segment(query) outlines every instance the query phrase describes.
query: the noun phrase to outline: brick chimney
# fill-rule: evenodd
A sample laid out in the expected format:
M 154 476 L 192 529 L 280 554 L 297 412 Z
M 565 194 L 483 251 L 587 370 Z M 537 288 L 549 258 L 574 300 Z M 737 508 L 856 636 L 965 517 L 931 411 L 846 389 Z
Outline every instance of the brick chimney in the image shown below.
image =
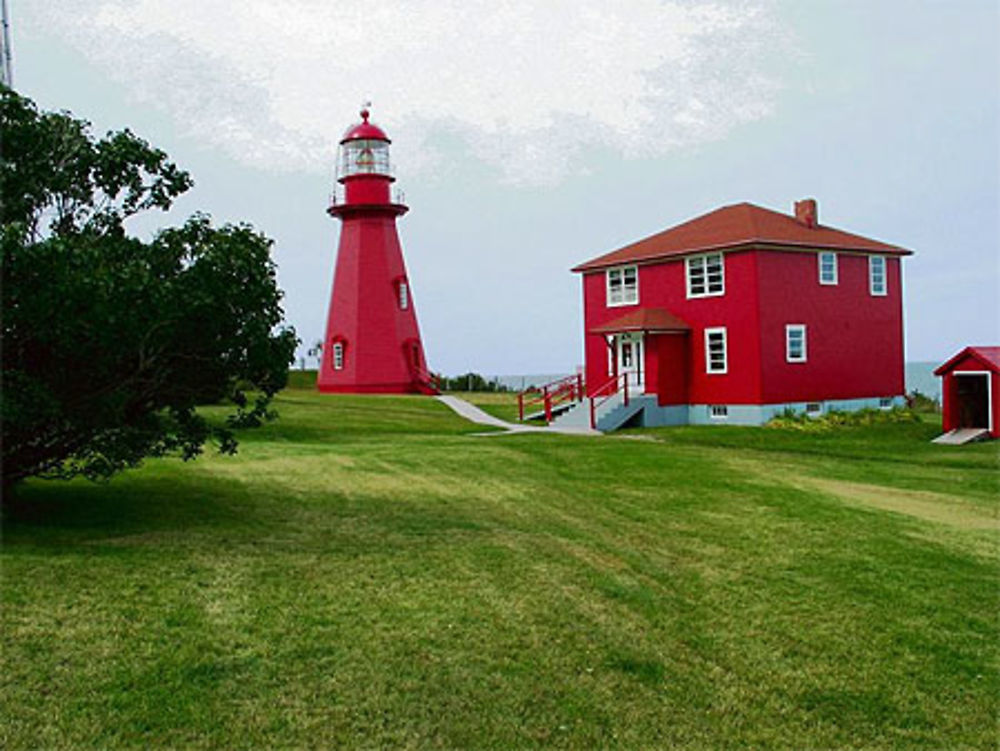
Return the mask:
M 809 198 L 794 202 L 794 212 L 796 221 L 809 228 L 816 228 L 818 225 L 818 209 L 816 199 Z

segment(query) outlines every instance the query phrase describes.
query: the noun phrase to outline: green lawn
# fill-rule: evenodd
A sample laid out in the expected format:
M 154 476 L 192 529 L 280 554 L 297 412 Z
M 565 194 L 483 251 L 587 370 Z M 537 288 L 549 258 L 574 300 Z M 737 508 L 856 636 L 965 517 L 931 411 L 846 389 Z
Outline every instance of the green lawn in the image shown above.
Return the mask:
M 815 433 L 716 427 L 633 431 L 605 438 L 536 435 L 472 437 L 478 431 L 429 398 L 325 396 L 289 389 L 278 401 L 281 420 L 245 434 L 238 457 L 207 456 L 193 463 L 157 459 L 106 484 L 31 482 L 7 505 L 3 530 L 0 629 L 0 744 L 3 748 L 210 747 L 237 748 L 388 748 L 996 749 L 1000 697 L 1000 573 L 997 445 L 930 446 L 935 424 L 900 424 Z

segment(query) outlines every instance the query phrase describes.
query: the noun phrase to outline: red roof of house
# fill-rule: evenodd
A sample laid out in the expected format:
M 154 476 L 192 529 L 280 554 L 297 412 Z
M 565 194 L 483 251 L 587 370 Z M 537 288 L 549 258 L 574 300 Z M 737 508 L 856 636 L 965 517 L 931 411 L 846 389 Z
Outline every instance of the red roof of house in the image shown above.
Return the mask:
M 589 333 L 618 333 L 628 331 L 637 331 L 665 333 L 670 332 L 685 332 L 690 330 L 690 326 L 684 321 L 663 308 L 641 308 L 627 313 L 602 325 L 591 329 Z
M 968 356 L 978 359 L 986 368 L 995 372 L 1000 372 L 1000 346 L 969 346 L 964 349 L 937 368 L 934 372 L 935 375 L 942 375 L 950 370 L 958 362 Z
M 710 250 L 734 248 L 762 244 L 806 248 L 850 250 L 896 255 L 910 255 L 913 251 L 822 225 L 808 227 L 791 216 L 745 202 L 723 207 L 574 267 L 574 272 L 583 272 L 627 262 L 640 262 Z

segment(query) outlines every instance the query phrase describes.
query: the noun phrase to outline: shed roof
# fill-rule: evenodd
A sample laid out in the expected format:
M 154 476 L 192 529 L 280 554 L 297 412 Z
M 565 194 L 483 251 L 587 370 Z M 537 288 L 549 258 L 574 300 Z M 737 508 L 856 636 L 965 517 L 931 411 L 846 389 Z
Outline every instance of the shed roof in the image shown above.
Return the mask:
M 959 362 L 963 359 L 970 356 L 978 360 L 989 370 L 995 372 L 1000 372 L 1000 346 L 968 346 L 941 365 L 934 372 L 935 375 L 943 375 L 948 372 Z
M 663 308 L 640 308 L 629 312 L 604 324 L 591 329 L 589 333 L 618 333 L 632 331 L 641 331 L 649 333 L 682 333 L 690 330 L 690 326 L 684 321 Z
M 785 246 L 796 249 L 821 249 L 850 250 L 903 256 L 913 254 L 910 250 L 822 225 L 808 227 L 791 216 L 745 202 L 720 208 L 574 267 L 574 272 L 584 272 L 628 262 L 641 262 L 711 250 L 750 247 L 758 245 Z

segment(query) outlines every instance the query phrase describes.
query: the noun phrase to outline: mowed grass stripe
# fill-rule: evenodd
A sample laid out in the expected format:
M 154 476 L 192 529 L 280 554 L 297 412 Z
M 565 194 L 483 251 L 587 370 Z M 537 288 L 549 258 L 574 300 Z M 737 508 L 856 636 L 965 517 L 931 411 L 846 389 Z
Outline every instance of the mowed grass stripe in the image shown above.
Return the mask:
M 327 397 L 296 391 L 279 400 L 280 421 L 247 435 L 238 457 L 155 462 L 104 485 L 30 483 L 6 515 L 4 528 L 1 733 L 4 746 L 264 746 L 817 748 L 989 748 L 997 709 L 997 557 L 978 531 L 846 503 L 830 492 L 786 479 L 788 458 L 805 477 L 826 476 L 838 461 L 852 478 L 854 460 L 834 456 L 876 450 L 884 437 L 898 469 L 889 480 L 901 492 L 935 460 L 909 425 L 847 431 L 825 452 L 814 452 L 810 435 L 787 436 L 763 429 L 719 433 L 723 448 L 695 430 L 651 431 L 656 442 L 537 435 L 469 438 L 472 428 L 431 399 Z M 996 475 L 995 456 L 975 446 L 964 472 Z M 745 471 L 729 460 L 765 464 L 770 451 L 777 471 Z M 971 483 L 975 508 L 987 505 L 985 477 Z

